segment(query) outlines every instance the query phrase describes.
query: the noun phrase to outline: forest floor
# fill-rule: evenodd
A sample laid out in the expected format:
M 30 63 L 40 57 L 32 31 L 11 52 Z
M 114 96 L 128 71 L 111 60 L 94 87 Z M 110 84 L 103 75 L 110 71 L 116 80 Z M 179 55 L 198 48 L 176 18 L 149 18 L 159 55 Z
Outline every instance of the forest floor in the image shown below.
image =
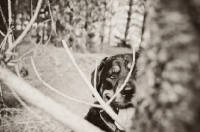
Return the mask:
M 77 71 L 66 53 L 64 48 L 60 47 L 58 48 L 53 45 L 49 43 L 47 46 L 41 45 L 36 48 L 33 53 L 28 55 L 28 56 L 32 55 L 37 69 L 39 73 L 43 80 L 64 94 L 80 100 L 93 103 L 95 100 L 92 95 L 89 89 Z M 1 132 L 17 132 L 21 131 L 38 132 L 55 132 L 53 131 L 59 132 L 70 131 L 68 128 L 62 125 L 47 115 L 36 108 L 32 106 L 30 106 L 37 114 L 41 116 L 41 119 L 38 120 L 35 116 L 24 108 L 18 109 L 13 108 L 8 110 L 14 115 L 10 116 L 5 115 L 2 118 L 0 129 Z M 39 90 L 44 94 L 52 98 L 59 103 L 63 105 L 68 109 L 83 118 L 87 113 L 90 106 L 89 106 L 72 101 L 52 91 L 43 85 L 36 75 L 30 62 L 30 58 L 25 61 L 25 67 L 29 70 L 29 75 L 23 79 Z M 96 59 L 99 63 L 104 57 L 122 53 L 131 53 L 131 49 L 123 48 L 112 47 L 106 46 L 103 52 L 99 53 L 72 53 L 75 59 L 79 66 L 85 74 L 90 81 L 90 75 L 95 68 Z M 20 55 L 23 54 L 35 46 L 30 44 L 26 42 L 20 46 L 19 51 Z M 5 96 L 10 93 L 5 91 Z

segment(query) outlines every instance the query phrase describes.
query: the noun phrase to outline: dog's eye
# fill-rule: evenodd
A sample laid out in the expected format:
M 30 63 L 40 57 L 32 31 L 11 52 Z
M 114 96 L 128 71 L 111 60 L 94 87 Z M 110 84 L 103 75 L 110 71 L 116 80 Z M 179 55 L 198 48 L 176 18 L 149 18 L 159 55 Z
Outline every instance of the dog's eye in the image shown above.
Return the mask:
M 110 79 L 114 79 L 116 78 L 112 75 L 110 75 L 109 77 Z

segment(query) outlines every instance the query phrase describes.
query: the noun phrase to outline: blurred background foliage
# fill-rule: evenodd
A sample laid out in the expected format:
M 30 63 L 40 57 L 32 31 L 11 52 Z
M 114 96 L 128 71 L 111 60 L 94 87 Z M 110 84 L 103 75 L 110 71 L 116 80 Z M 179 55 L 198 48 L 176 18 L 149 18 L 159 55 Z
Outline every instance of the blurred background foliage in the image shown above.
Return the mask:
M 145 19 L 145 30 L 143 36 L 143 41 L 141 45 L 142 54 L 141 54 L 139 66 L 145 66 L 139 69 L 140 75 L 140 82 L 142 85 L 138 90 L 138 111 L 136 119 L 135 118 L 137 132 L 200 132 L 200 85 L 199 81 L 200 75 L 200 37 L 199 39 L 200 32 L 199 27 L 200 29 L 200 1 L 194 0 L 186 1 L 188 0 L 176 0 L 172 1 L 164 0 L 148 0 L 146 4 L 147 6 L 147 16 Z
M 60 40 L 65 39 L 71 48 L 72 47 L 75 51 L 82 52 L 100 52 L 103 48 L 103 44 L 118 46 L 130 47 L 130 44 L 135 44 L 135 48 L 139 46 L 144 10 L 144 1 L 142 0 L 135 1 L 131 0 L 123 0 L 125 1 L 117 0 L 52 0 L 44 0 L 39 15 L 30 32 L 31 37 L 34 38 L 35 37 L 37 43 L 41 42 L 44 43 L 50 38 L 51 42 L 56 46 L 61 46 Z M 30 0 L 26 1 L 22 0 L 11 0 L 12 4 L 14 31 L 15 38 L 21 33 L 28 23 L 34 12 L 38 0 Z M 1 4 L 6 18 L 8 16 L 7 11 L 7 1 L 1 1 Z M 5 33 L 6 31 L 5 24 L 2 24 L 0 28 Z M 0 19 L 0 23 L 4 23 L 1 17 Z

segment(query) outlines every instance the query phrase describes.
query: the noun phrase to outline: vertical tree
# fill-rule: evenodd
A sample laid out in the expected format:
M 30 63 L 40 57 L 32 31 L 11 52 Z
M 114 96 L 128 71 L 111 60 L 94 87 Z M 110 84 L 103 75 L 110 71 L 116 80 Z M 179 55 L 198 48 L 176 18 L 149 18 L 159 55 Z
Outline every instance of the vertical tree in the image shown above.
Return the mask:
M 200 132 L 200 85 L 199 81 L 200 75 L 200 7 L 200 1 L 196 0 L 175 0 L 171 1 L 167 0 L 147 0 L 147 15 L 145 25 L 145 30 L 143 36 L 143 42 L 141 46 L 145 49 L 140 60 L 146 66 L 144 74 L 141 76 L 142 82 L 148 82 L 146 86 L 140 87 L 139 105 L 136 123 L 137 132 L 189 132 Z
M 8 8 L 7 2 L 8 1 L 0 1 L 0 30 L 5 33 L 7 29 L 6 30 L 7 26 L 8 13 L 7 6 Z

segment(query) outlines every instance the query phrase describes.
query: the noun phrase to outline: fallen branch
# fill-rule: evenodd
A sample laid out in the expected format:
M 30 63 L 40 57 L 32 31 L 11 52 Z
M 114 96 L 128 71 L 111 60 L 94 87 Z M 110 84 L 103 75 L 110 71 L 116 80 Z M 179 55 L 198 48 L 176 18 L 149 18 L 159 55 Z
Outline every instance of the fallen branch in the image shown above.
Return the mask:
M 102 132 L 100 129 L 94 126 L 88 122 L 79 117 L 68 110 L 63 106 L 52 99 L 44 95 L 35 88 L 23 80 L 19 78 L 5 67 L 0 66 L 0 80 L 11 89 L 14 89 L 17 93 L 19 95 L 25 100 L 30 103 L 36 106 L 44 111 L 59 121 L 67 126 L 74 131 L 79 132 Z
M 44 85 L 51 90 L 62 96 L 67 98 L 73 101 L 87 105 L 98 108 L 102 108 L 101 107 L 100 105 L 93 104 L 88 102 L 84 102 L 84 101 L 73 98 L 62 93 L 54 88 L 43 80 L 40 76 L 34 63 L 33 59 L 31 57 L 31 63 L 36 74 L 36 75 L 38 78 L 42 83 Z
M 10 88 L 11 91 L 13 95 L 19 102 L 19 103 L 31 113 L 34 115 L 36 116 L 34 117 L 38 117 L 36 118 L 40 119 L 42 118 L 37 114 L 34 112 L 36 111 L 34 111 L 21 99 L 15 91 L 14 89 Z M 20 74 L 19 71 L 18 66 L 17 65 L 13 66 L 15 67 L 15 72 L 16 72 L 18 77 L 21 79 L 22 79 Z
M 109 113 L 109 116 L 124 128 L 125 124 L 122 122 L 121 121 L 116 114 L 111 108 L 110 106 L 106 104 L 96 90 L 92 85 L 88 79 L 87 79 L 82 71 L 78 66 L 75 60 L 70 52 L 68 47 L 65 41 L 63 40 L 62 39 L 62 43 L 70 59 L 73 63 L 79 73 L 84 80 L 91 91 L 95 97 L 101 105 L 104 110 L 105 110 L 108 115 Z
M 34 117 L 38 117 L 36 118 L 40 119 L 42 118 L 37 114 L 34 112 L 36 111 L 34 111 L 21 99 L 15 91 L 16 90 L 13 90 L 12 88 L 10 89 L 14 97 L 18 100 L 21 105 L 31 113 L 34 115 L 36 116 Z

